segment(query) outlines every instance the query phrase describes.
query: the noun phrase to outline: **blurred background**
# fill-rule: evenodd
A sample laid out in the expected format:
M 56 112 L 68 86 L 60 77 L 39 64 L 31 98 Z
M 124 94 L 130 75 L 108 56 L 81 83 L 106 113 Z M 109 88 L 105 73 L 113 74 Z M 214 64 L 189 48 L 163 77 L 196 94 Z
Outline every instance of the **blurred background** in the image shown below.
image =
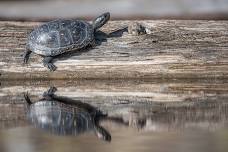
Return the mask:
M 99 14 L 103 12 L 109 11 L 112 15 L 112 19 L 205 19 L 224 20 L 228 19 L 228 0 L 0 0 L 0 20 L 32 20 L 39 21 L 52 19 L 57 18 L 82 18 L 89 19 L 93 18 Z

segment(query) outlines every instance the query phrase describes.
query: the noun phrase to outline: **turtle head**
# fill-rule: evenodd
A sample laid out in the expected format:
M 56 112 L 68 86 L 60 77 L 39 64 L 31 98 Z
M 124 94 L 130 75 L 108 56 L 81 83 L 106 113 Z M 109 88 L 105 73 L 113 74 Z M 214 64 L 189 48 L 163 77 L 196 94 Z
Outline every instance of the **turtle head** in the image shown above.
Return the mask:
M 101 126 L 97 125 L 95 125 L 95 133 L 98 138 L 105 141 L 110 142 L 111 142 L 111 136 L 109 132 Z
M 93 21 L 92 25 L 93 23 L 93 27 L 95 31 L 101 27 L 106 23 L 107 23 L 107 22 L 110 18 L 110 14 L 111 13 L 107 12 L 103 14 L 98 17 L 94 20 Z

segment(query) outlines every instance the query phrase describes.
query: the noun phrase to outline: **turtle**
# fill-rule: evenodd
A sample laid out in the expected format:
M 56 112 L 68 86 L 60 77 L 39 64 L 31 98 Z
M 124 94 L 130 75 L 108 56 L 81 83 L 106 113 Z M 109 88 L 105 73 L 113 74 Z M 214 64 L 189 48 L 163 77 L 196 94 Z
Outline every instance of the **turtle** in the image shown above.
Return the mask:
M 52 134 L 59 135 L 65 135 L 63 136 L 70 135 L 77 136 L 83 133 L 90 131 L 94 131 L 97 137 L 105 141 L 110 142 L 111 140 L 111 135 L 106 129 L 99 125 L 99 120 L 108 116 L 99 110 L 87 103 L 82 102 L 79 100 L 74 100 L 66 97 L 58 96 L 54 94 L 57 89 L 54 87 L 50 87 L 50 89 L 43 94 L 43 98 L 36 102 L 32 102 L 29 97 L 28 93 L 24 93 L 24 97 L 26 101 L 27 113 L 27 118 L 36 128 L 40 128 Z
M 53 58 L 65 53 L 83 49 L 89 46 L 95 46 L 95 35 L 99 28 L 106 24 L 110 18 L 110 13 L 106 12 L 101 15 L 93 20 L 91 24 L 87 22 L 82 20 L 70 19 L 59 19 L 45 23 L 32 30 L 28 37 L 26 45 L 26 50 L 23 55 L 24 64 L 27 64 L 29 57 L 32 52 L 44 57 L 43 61 L 43 65 L 51 71 L 56 71 L 56 66 L 52 62 Z

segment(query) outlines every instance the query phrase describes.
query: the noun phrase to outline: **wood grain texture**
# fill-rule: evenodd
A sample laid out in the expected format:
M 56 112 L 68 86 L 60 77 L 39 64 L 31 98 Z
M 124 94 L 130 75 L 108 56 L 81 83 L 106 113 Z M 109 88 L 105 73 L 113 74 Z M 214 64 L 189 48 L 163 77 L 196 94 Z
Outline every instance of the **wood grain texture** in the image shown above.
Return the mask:
M 129 34 L 124 28 L 134 21 L 111 21 L 100 30 L 110 35 L 108 37 L 101 33 L 97 37 L 97 46 L 92 49 L 77 52 L 70 56 L 64 56 L 55 60 L 55 65 L 59 68 L 54 72 L 49 72 L 42 64 L 42 58 L 37 55 L 33 55 L 29 61 L 29 65 L 23 65 L 21 55 L 24 51 L 28 33 L 36 26 L 42 23 L 32 22 L 0 22 L 0 66 L 1 80 L 24 79 L 114 79 L 133 79 L 137 78 L 152 79 L 168 79 L 172 78 L 179 79 L 194 79 L 198 78 L 219 79 L 228 78 L 228 21 L 190 21 L 182 20 L 149 20 L 145 21 L 137 21 L 146 27 L 147 34 L 136 36 Z

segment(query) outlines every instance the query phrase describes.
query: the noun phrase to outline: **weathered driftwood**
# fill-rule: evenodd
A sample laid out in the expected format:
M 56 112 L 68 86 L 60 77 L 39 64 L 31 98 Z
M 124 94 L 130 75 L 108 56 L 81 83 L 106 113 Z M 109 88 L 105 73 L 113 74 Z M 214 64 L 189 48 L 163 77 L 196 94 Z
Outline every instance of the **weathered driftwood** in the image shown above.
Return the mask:
M 36 102 L 37 100 L 42 98 L 42 94 L 48 89 L 50 85 L 55 85 L 58 90 L 55 95 L 66 97 L 88 103 L 94 106 L 105 113 L 107 113 L 109 118 L 101 123 L 111 128 L 128 127 L 136 127 L 145 130 L 153 130 L 157 131 L 162 130 L 168 130 L 172 129 L 176 130 L 183 129 L 190 127 L 200 127 L 210 129 L 226 126 L 228 121 L 228 85 L 227 81 L 203 81 L 198 82 L 194 81 L 178 82 L 160 82 L 138 81 L 124 81 L 120 82 L 116 81 L 112 82 L 100 81 L 64 81 L 24 82 L 3 82 L 0 91 L 0 128 L 28 125 L 25 117 L 26 113 L 25 101 L 23 97 L 23 92 L 28 92 L 33 102 Z
M 54 72 L 49 72 L 42 64 L 42 58 L 36 55 L 32 55 L 28 65 L 23 65 L 21 55 L 24 51 L 27 35 L 34 27 L 40 24 L 36 22 L 0 22 L 0 79 L 4 80 L 8 79 L 99 79 L 135 78 L 148 78 L 146 79 L 159 78 L 163 79 L 170 78 L 208 78 L 212 79 L 223 78 L 228 78 L 228 21 L 188 21 L 184 20 L 180 21 L 174 20 L 150 20 L 146 21 L 137 21 L 146 27 L 147 34 L 136 36 L 128 34 L 126 27 L 134 21 L 112 21 L 100 30 L 110 35 L 99 34 L 97 42 L 98 46 L 92 49 L 84 51 L 78 51 L 72 57 L 65 56 L 55 60 L 55 65 L 59 68 Z

